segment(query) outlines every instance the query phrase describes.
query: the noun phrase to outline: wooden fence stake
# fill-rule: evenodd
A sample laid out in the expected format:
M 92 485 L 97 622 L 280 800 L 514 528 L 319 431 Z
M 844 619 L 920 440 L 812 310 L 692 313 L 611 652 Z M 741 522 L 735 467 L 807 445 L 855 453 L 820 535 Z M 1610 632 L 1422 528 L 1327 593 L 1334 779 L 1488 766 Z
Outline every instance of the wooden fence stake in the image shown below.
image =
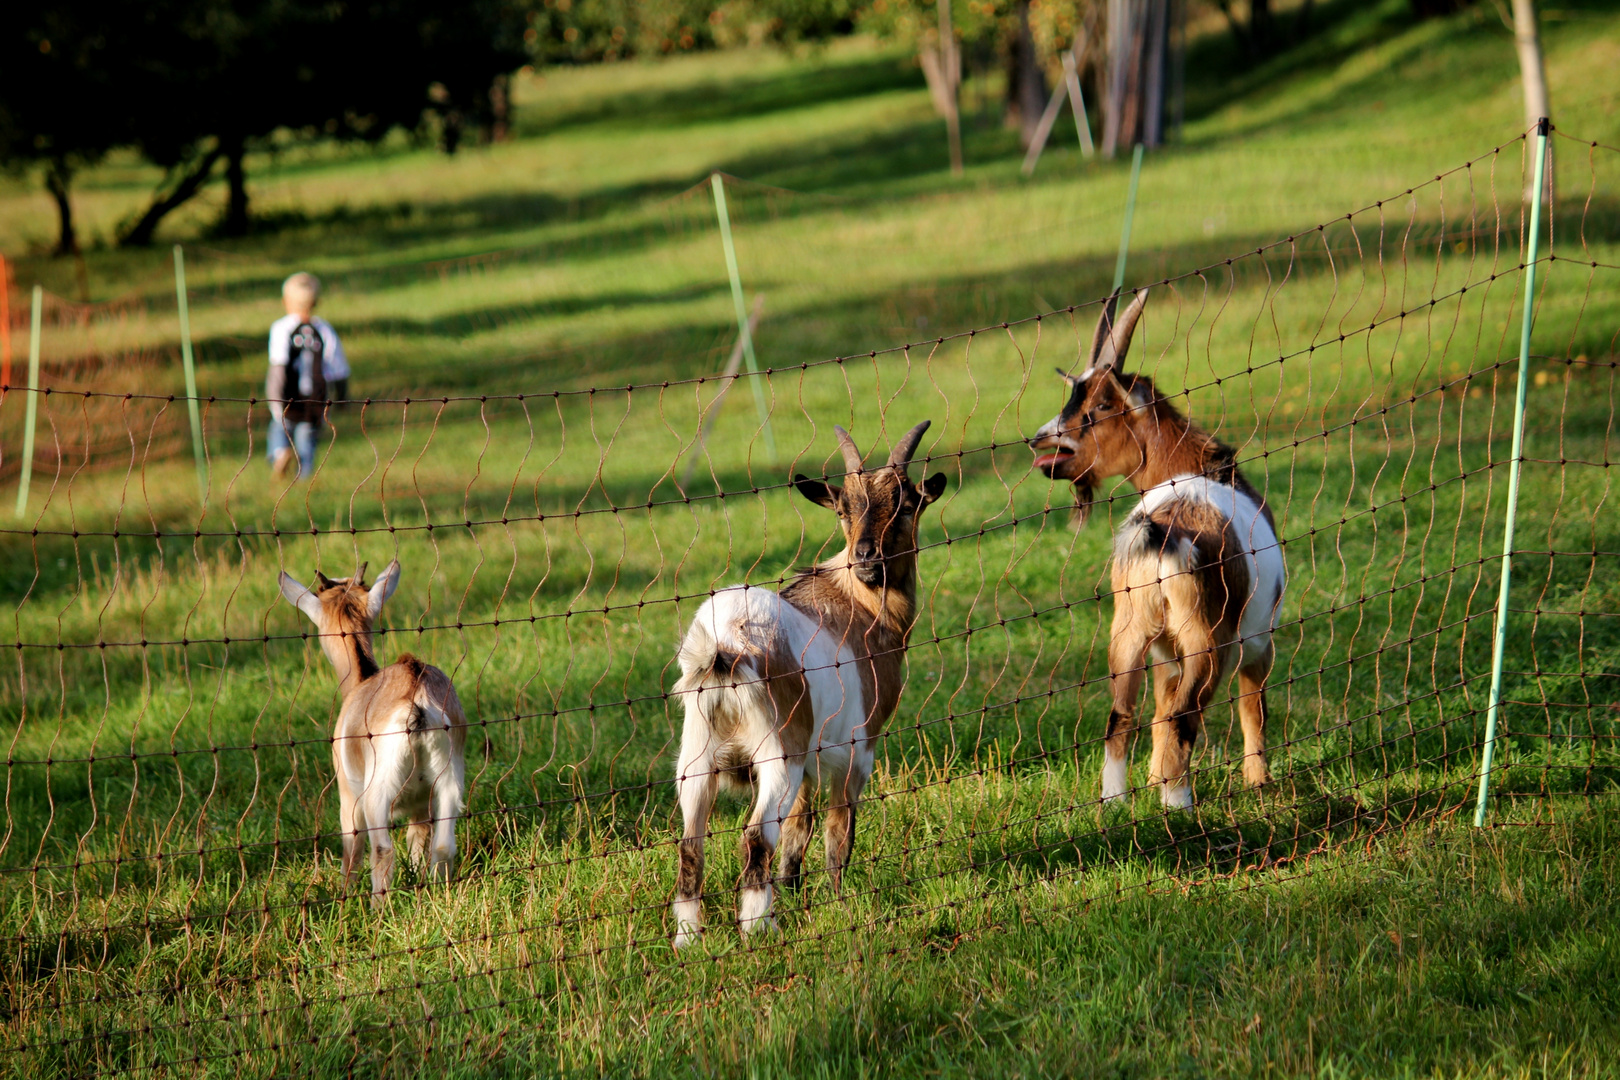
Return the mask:
M 1072 106 L 1082 156 L 1089 159 L 1094 156 L 1095 150 L 1089 127 L 1089 122 L 1081 86 L 1079 82 L 1076 57 L 1073 53 L 1066 53 L 1063 58 L 1065 83 Z
M 33 288 L 29 362 L 29 391 L 26 402 L 24 442 L 17 502 L 15 514 L 18 518 L 26 514 L 33 460 L 38 400 L 40 357 L 40 344 L 43 298 L 43 288 L 36 284 Z
M 1068 95 L 1067 85 L 1061 85 L 1059 89 L 1052 94 L 1039 120 L 1029 148 L 1021 167 L 1022 174 L 1027 177 L 1032 175 L 1056 120 L 1057 115 Z
M 173 251 L 184 375 L 195 462 L 198 479 L 200 501 L 206 506 L 208 491 L 208 472 L 199 410 L 196 378 L 189 322 L 188 301 L 182 247 L 176 243 Z
M 1064 80 L 1050 98 L 1041 117 L 1022 166 L 1023 176 L 1032 175 L 1047 142 L 1063 104 L 1067 101 L 1072 105 L 1082 157 L 1089 158 L 1095 154 L 1082 91 L 1078 79 L 1078 56 L 1084 44 L 1084 36 L 1077 35 L 1072 48 L 1063 54 Z

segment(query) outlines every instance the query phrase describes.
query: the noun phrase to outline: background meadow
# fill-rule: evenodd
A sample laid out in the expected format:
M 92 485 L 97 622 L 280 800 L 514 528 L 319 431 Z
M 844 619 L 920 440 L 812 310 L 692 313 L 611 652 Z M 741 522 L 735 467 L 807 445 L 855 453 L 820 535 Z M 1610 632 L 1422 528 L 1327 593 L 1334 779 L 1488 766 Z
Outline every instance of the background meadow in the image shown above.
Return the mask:
M 1230 706 L 1213 707 L 1197 755 L 1198 809 L 1166 817 L 1148 789 L 1105 813 L 1097 803 L 1107 679 L 1109 530 L 1134 502 L 1123 483 L 1078 531 L 1065 492 L 1031 471 L 1022 439 L 1056 411 L 1110 284 L 1129 168 L 1057 144 L 1024 182 L 1015 134 L 969 115 L 966 177 L 952 180 L 921 78 L 905 59 L 859 38 L 806 53 L 752 51 L 544 73 L 516 83 L 518 138 L 446 158 L 400 141 L 370 152 L 290 144 L 254 167 L 259 235 L 227 244 L 207 236 L 208 204 L 166 226 L 185 250 L 209 459 L 207 501 L 199 499 L 180 387 L 172 269 L 166 252 L 91 251 L 82 265 L 24 256 L 14 280 L 50 288 L 32 496 L 4 533 L 1 707 L 9 731 L 0 889 L 9 1066 L 31 1074 L 300 1072 L 861 1074 L 1242 1073 L 1600 1074 L 1613 1059 L 1615 725 L 1620 599 L 1608 511 L 1617 326 L 1620 17 L 1609 4 L 1574 5 L 1545 31 L 1560 137 L 1537 320 L 1494 831 L 1472 832 L 1517 367 L 1525 162 L 1512 49 L 1487 8 L 1410 24 L 1401 5 L 1325 5 L 1320 31 L 1240 85 L 1200 83 L 1194 47 L 1183 138 L 1144 164 L 1127 284 L 1154 288 L 1130 361 L 1232 446 L 1276 513 L 1291 573 L 1271 691 L 1274 786 L 1243 791 Z M 743 804 L 724 803 L 710 850 L 711 933 L 699 954 L 672 955 L 674 650 L 685 621 L 717 586 L 774 582 L 835 550 L 833 518 L 792 491 L 790 476 L 839 471 L 833 423 L 878 453 L 919 419 L 933 420 L 913 474 L 944 470 L 952 483 L 923 525 L 922 612 L 842 897 L 813 871 L 773 940 L 744 943 L 727 927 Z M 378 570 L 393 556 L 405 566 L 378 654 L 413 651 L 450 671 L 473 720 L 460 880 L 422 888 L 406 868 L 384 914 L 341 889 L 329 753 L 336 680 L 274 576 Z M 263 461 L 262 336 L 290 271 L 312 269 L 356 371 L 311 483 L 272 483 Z M 736 329 L 707 176 L 724 172 L 748 300 L 763 296 L 759 380 L 719 380 Z M 94 235 L 139 203 L 151 176 L 116 160 L 83 180 L 80 215 Z M 0 187 L 0 235 L 35 243 L 42 196 Z M 24 394 L 0 403 L 0 480 L 18 477 Z

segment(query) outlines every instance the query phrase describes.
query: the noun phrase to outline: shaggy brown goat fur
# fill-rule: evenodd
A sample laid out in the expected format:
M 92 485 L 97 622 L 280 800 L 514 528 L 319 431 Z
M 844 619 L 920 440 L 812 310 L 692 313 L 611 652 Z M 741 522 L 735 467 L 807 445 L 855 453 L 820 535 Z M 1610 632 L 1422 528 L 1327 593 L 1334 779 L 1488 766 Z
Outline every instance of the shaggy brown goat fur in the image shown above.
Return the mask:
M 1078 377 L 1059 372 L 1071 389 L 1065 408 L 1029 440 L 1037 468 L 1052 479 L 1070 481 L 1081 522 L 1086 519 L 1102 479 L 1122 475 L 1144 495 L 1116 535 L 1112 573 L 1115 607 L 1109 657 L 1114 702 L 1105 738 L 1104 799 L 1122 798 L 1128 788 L 1126 756 L 1142 679 L 1150 657 L 1154 668 L 1155 709 L 1149 782 L 1161 785 L 1167 807 L 1191 804 L 1190 755 L 1207 706 L 1235 668 L 1239 676 L 1238 710 L 1245 737 L 1244 773 L 1250 785 L 1267 782 L 1265 682 L 1273 662 L 1272 634 L 1287 578 L 1270 508 L 1237 466 L 1233 451 L 1179 414 L 1145 375 L 1126 373 L 1121 366 L 1148 295 L 1144 290 L 1115 322 L 1112 300 L 1100 319 L 1088 368 Z
M 921 511 L 944 491 L 946 477 L 936 473 L 919 488 L 905 474 L 927 422 L 903 436 L 883 466 L 868 470 L 848 433 L 836 428 L 848 471 L 842 486 L 797 475 L 794 484 L 807 499 L 837 512 L 846 545 L 836 556 L 798 573 L 779 593 L 744 586 L 720 591 L 697 612 L 679 651 L 682 677 L 674 687 L 686 710 L 677 780 L 684 821 L 674 910 L 677 946 L 688 944 L 702 932 L 703 843 L 719 783 L 749 777 L 756 788 L 755 805 L 743 834 L 744 865 L 739 920 L 745 933 L 771 926 L 771 856 L 780 852 L 778 879 L 796 885 L 813 828 L 815 789 L 829 792 L 825 838 L 827 871 L 837 890 L 853 844 L 856 806 L 872 770 L 874 741 L 897 704 L 902 688 L 903 655 L 915 615 L 917 531 Z

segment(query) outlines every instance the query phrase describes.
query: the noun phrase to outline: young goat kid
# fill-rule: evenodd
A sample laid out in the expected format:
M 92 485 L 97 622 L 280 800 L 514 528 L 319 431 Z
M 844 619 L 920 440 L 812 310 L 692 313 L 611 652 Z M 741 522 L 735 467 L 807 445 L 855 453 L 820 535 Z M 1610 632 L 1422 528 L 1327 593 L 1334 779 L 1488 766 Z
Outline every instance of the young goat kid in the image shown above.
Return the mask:
M 1112 299 L 1099 322 L 1088 368 L 1078 378 L 1059 372 L 1071 388 L 1067 405 L 1029 440 L 1037 468 L 1054 480 L 1070 480 L 1082 522 L 1101 479 L 1122 475 L 1143 495 L 1115 535 L 1112 575 L 1115 609 L 1109 652 L 1113 703 L 1106 734 L 1102 787 L 1104 800 L 1120 799 L 1127 792 L 1127 749 L 1148 656 L 1153 661 L 1155 705 L 1149 782 L 1160 784 L 1166 808 L 1190 807 L 1193 795 L 1187 764 L 1205 712 L 1216 691 L 1236 669 L 1240 686 L 1237 707 L 1244 735 L 1244 776 L 1250 787 L 1267 783 L 1265 683 L 1273 663 L 1272 636 L 1287 580 L 1270 508 L 1236 466 L 1232 450 L 1186 420 L 1160 395 L 1146 376 L 1125 373 L 1121 366 L 1148 295 L 1143 290 L 1115 323 Z
M 313 591 L 283 572 L 279 578 L 281 594 L 308 617 L 320 631 L 320 644 L 339 675 L 342 702 L 332 746 L 338 791 L 344 882 L 349 883 L 359 862 L 361 833 L 370 837 L 373 904 L 380 905 L 395 868 L 390 822 L 395 813 L 408 819 L 407 840 L 413 866 L 427 869 L 430 877 L 448 881 L 454 874 L 456 820 L 465 807 L 465 716 L 450 679 L 442 671 L 407 653 L 380 670 L 372 646 L 372 625 L 397 585 L 401 569 L 396 559 L 368 589 L 364 582 L 364 564 L 352 578 L 332 580 L 317 572 Z
M 942 494 L 948 478 L 937 473 L 917 488 L 906 470 L 928 425 L 925 420 L 897 442 L 884 466 L 868 471 L 849 433 L 835 427 L 847 470 L 843 488 L 796 474 L 793 482 L 806 499 L 836 511 L 847 545 L 831 559 L 797 573 L 780 592 L 742 585 L 719 591 L 698 610 L 679 650 L 682 676 L 674 687 L 686 710 L 676 781 L 684 821 L 674 913 L 677 948 L 700 936 L 705 836 L 718 785 L 756 785 L 753 808 L 742 836 L 743 861 L 739 921 L 744 934 L 773 927 L 770 860 L 780 844 L 779 879 L 796 887 L 813 827 L 813 785 L 827 791 L 826 864 L 835 892 L 852 850 L 856 805 L 873 769 L 874 743 L 901 695 L 903 656 L 915 616 L 917 533 L 921 511 Z

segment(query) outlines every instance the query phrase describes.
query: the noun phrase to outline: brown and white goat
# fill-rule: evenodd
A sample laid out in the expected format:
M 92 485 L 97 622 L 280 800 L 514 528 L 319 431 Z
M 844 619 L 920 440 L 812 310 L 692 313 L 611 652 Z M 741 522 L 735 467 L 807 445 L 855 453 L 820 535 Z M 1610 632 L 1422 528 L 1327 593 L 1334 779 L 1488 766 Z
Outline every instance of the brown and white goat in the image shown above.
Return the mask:
M 401 567 L 395 559 L 369 588 L 364 583 L 364 564 L 352 578 L 332 580 L 317 572 L 313 591 L 283 572 L 279 579 L 281 594 L 317 625 L 321 646 L 339 675 L 342 703 L 332 745 L 338 793 L 344 882 L 349 884 L 359 861 L 362 832 L 370 839 L 373 903 L 380 904 L 392 878 L 395 860 L 389 824 L 396 813 L 408 820 L 407 841 L 412 864 L 435 879 L 449 880 L 454 874 L 456 822 L 465 805 L 464 749 L 467 722 L 453 685 L 443 671 L 407 653 L 386 668 L 378 667 L 372 644 L 372 625 L 398 584 Z
M 868 470 L 848 432 L 835 427 L 847 470 L 842 487 L 796 474 L 794 484 L 805 497 L 836 512 L 845 540 L 844 550 L 820 564 L 797 572 L 780 593 L 747 585 L 720 590 L 698 609 L 679 650 L 682 676 L 674 687 L 686 710 L 676 778 L 684 821 L 674 912 L 677 949 L 701 935 L 704 843 L 718 786 L 755 784 L 753 808 L 742 836 L 743 864 L 738 920 L 744 934 L 773 927 L 771 857 L 779 849 L 778 879 L 796 887 L 814 824 L 814 787 L 826 791 L 825 863 L 835 891 L 851 855 L 857 803 L 873 769 L 875 740 L 898 702 L 903 682 L 903 656 L 915 616 L 917 535 L 921 511 L 945 490 L 945 474 L 930 476 L 919 489 L 906 470 L 926 428 L 926 420 L 901 437 L 883 466 Z
M 1187 765 L 1207 706 L 1236 669 L 1239 683 L 1237 708 L 1244 735 L 1244 776 L 1251 787 L 1267 782 L 1265 684 L 1274 661 L 1273 636 L 1287 574 L 1271 511 L 1236 465 L 1233 451 L 1180 415 L 1145 376 L 1125 372 L 1121 366 L 1148 296 L 1143 290 L 1115 322 L 1115 301 L 1110 301 L 1099 322 L 1088 368 L 1078 377 L 1059 372 L 1071 389 L 1067 405 L 1029 440 L 1036 467 L 1052 479 L 1071 481 L 1082 522 L 1101 479 L 1123 475 L 1142 495 L 1115 535 L 1112 575 L 1115 608 L 1109 652 L 1113 705 L 1107 727 L 1102 782 L 1104 800 L 1120 799 L 1127 792 L 1127 750 L 1147 661 L 1151 655 L 1155 698 L 1149 783 L 1161 784 L 1166 808 L 1189 807 L 1193 794 Z

